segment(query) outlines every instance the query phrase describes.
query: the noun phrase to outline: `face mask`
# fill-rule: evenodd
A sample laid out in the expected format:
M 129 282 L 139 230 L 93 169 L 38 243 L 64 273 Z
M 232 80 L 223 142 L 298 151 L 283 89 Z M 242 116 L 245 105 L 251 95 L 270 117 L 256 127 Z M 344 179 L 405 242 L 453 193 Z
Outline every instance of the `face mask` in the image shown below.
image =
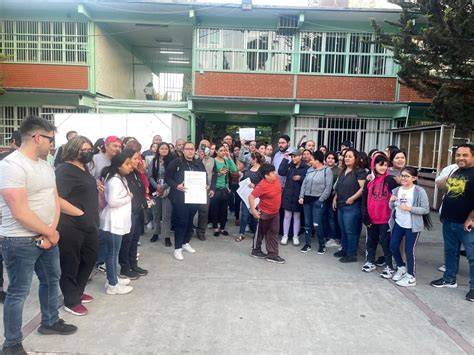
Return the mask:
M 206 147 L 205 146 L 204 153 L 205 155 L 209 155 L 210 153 L 210 148 Z
M 80 152 L 79 157 L 78 159 L 81 163 L 86 164 L 92 161 L 93 159 L 93 152 Z

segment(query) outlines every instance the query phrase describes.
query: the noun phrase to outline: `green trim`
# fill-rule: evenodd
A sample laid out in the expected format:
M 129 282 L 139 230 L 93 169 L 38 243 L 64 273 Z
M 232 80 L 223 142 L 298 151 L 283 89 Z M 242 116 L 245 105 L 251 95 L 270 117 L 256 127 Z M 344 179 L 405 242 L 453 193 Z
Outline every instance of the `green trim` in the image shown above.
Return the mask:
M 94 94 L 96 94 L 96 48 L 95 25 L 93 22 L 89 22 L 89 35 L 90 33 L 89 42 L 89 61 L 88 59 L 89 65 L 89 91 Z
M 189 117 L 191 118 L 188 121 L 188 131 L 190 134 L 190 139 L 195 145 L 196 143 L 196 117 L 194 113 L 191 113 Z
M 192 41 L 192 95 L 196 94 L 195 93 L 195 74 L 197 67 L 197 54 L 196 50 L 197 46 L 197 35 L 196 37 L 197 29 L 193 27 L 192 36 L 193 36 Z

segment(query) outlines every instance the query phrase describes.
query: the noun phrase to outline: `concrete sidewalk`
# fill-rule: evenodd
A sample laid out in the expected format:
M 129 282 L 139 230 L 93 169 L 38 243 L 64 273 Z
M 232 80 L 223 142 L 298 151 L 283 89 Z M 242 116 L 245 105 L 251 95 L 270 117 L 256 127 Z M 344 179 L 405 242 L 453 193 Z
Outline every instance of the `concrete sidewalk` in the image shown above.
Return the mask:
M 132 282 L 135 291 L 126 296 L 107 296 L 104 291 L 105 274 L 97 274 L 86 289 L 96 300 L 87 306 L 90 312 L 86 317 L 75 317 L 61 310 L 61 317 L 79 327 L 77 334 L 63 337 L 39 335 L 33 327 L 38 323 L 37 281 L 33 286 L 24 314 L 27 337 L 24 342 L 25 349 L 36 352 L 87 353 L 193 353 L 230 354 L 240 353 L 255 354 L 278 353 L 306 354 L 323 353 L 474 353 L 474 305 L 466 300 L 468 267 L 466 259 L 462 257 L 457 289 L 436 289 L 429 286 L 429 281 L 442 276 L 437 269 L 443 262 L 442 240 L 437 215 L 432 215 L 436 227 L 432 232 L 423 232 L 417 247 L 417 287 L 403 290 L 392 282 L 380 278 L 378 273 L 364 274 L 361 270 L 363 258 L 358 263 L 343 264 L 331 255 L 337 250 L 328 250 L 325 255 L 317 255 L 315 251 L 304 254 L 299 252 L 300 247 L 281 246 L 281 256 L 288 260 L 284 266 L 249 257 L 251 238 L 237 244 L 232 237 L 213 237 L 209 230 L 207 241 L 202 242 L 194 238 L 191 243 L 197 254 L 184 254 L 186 260 L 179 262 L 172 258 L 172 248 L 165 248 L 163 241 L 149 243 L 149 234 L 142 237 L 140 265 L 150 271 L 149 275 Z M 231 218 L 229 230 L 234 237 L 237 231 Z

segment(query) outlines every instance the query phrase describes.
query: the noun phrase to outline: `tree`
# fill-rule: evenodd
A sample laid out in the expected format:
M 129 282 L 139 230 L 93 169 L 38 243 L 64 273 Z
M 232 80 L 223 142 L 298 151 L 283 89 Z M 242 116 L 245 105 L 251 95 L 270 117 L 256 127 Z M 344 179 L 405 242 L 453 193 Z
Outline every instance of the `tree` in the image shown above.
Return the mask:
M 6 92 L 6 91 L 3 87 L 3 73 L 0 71 L 0 96 L 5 94 Z M 1 53 L 0 54 L 0 68 L 1 70 L 1 64 L 2 62 L 7 60 L 8 58 L 9 57 Z
M 398 22 L 386 22 L 399 28 L 398 33 L 389 34 L 383 30 L 380 24 L 372 19 L 372 26 L 379 42 L 393 50 L 395 61 L 400 65 L 399 80 L 402 84 L 417 91 L 424 97 L 432 98 L 432 103 L 426 115 L 431 119 L 444 123 L 453 123 L 462 128 L 474 129 L 474 27 L 473 4 L 472 0 L 419 0 L 415 1 L 389 0 L 403 9 Z

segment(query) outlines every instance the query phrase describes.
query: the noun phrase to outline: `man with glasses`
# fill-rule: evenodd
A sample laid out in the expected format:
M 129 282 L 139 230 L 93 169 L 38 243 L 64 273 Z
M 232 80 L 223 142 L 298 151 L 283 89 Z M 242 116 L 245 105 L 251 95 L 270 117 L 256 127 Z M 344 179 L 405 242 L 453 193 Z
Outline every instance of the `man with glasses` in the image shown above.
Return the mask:
M 22 319 L 24 303 L 30 290 L 33 271 L 37 274 L 39 281 L 39 298 L 41 310 L 41 325 L 38 330 L 42 334 L 60 334 L 65 335 L 75 333 L 78 327 L 64 323 L 59 317 L 59 287 L 60 269 L 58 243 L 59 235 L 56 229 L 60 213 L 59 200 L 56 188 L 54 171 L 41 157 L 47 154 L 54 139 L 55 126 L 43 119 L 33 115 L 24 120 L 20 128 L 22 143 L 20 149 L 12 153 L 0 163 L 0 206 L 2 214 L 2 224 L 0 228 L 0 241 L 2 245 L 2 251 L 10 282 L 4 306 L 4 329 L 5 341 L 2 350 L 4 354 L 15 353 L 26 354 L 22 346 Z

